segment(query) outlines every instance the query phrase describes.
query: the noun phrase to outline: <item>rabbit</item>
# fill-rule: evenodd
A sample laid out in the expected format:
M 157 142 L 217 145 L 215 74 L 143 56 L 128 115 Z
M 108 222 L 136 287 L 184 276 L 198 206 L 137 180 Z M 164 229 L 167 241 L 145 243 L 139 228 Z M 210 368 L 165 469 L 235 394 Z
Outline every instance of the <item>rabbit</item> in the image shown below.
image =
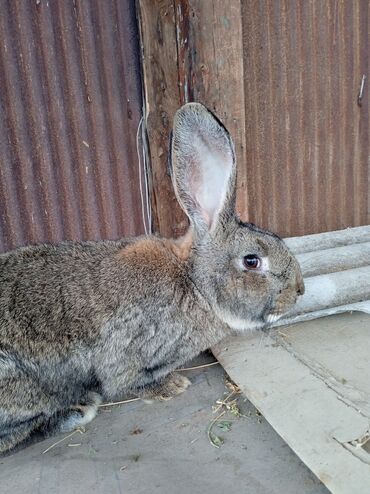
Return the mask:
M 304 284 L 298 262 L 278 236 L 239 219 L 235 213 L 236 167 L 233 141 L 223 125 L 206 107 L 198 103 L 187 103 L 175 114 L 170 147 L 172 180 L 177 199 L 190 220 L 189 230 L 182 238 L 174 240 L 153 235 L 114 241 L 65 242 L 24 247 L 0 255 L 0 452 L 7 452 L 40 430 L 48 434 L 67 432 L 83 426 L 94 418 L 102 399 L 111 400 L 130 392 L 147 401 L 169 399 L 183 392 L 191 384 L 187 377 L 174 371 L 183 364 L 229 335 L 267 327 L 289 310 L 304 291 Z

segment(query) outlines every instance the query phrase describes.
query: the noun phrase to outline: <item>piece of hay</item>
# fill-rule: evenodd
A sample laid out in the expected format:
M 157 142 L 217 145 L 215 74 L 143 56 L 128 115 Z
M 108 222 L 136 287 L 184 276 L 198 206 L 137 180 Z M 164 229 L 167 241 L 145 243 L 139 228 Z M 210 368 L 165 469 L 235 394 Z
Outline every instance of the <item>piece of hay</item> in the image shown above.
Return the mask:
M 78 432 L 81 434 L 85 433 L 83 432 L 85 431 L 80 428 L 79 428 L 75 430 L 70 434 L 61 439 L 50 446 L 45 450 L 41 453 L 44 454 L 45 454 L 56 446 L 63 442 L 74 435 Z

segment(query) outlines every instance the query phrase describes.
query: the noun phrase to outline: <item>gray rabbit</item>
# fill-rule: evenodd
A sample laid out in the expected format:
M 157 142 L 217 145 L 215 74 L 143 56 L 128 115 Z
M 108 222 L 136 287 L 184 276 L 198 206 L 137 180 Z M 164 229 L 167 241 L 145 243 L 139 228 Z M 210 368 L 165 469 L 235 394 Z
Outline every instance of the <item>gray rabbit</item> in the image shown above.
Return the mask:
M 173 371 L 182 364 L 235 331 L 241 332 L 264 327 L 288 311 L 305 290 L 298 263 L 280 238 L 251 224 L 241 222 L 235 214 L 236 170 L 233 143 L 226 129 L 203 105 L 191 103 L 182 107 L 175 115 L 171 148 L 173 183 L 177 198 L 190 220 L 190 229 L 182 239 L 174 240 L 151 236 L 113 241 L 89 242 L 65 242 L 20 248 L 0 256 L 0 452 L 8 451 L 36 431 L 68 432 L 93 420 L 102 398 L 111 400 L 129 391 L 146 400 L 165 400 L 183 392 L 191 381 Z

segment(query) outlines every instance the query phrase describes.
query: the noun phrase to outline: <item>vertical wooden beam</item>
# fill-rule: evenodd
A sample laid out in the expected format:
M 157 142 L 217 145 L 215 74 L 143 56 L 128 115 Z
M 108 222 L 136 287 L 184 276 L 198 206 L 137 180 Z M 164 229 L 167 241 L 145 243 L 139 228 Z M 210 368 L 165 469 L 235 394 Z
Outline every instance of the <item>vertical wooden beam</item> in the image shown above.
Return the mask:
M 210 108 L 224 123 L 231 133 L 235 144 L 238 163 L 238 203 L 240 210 L 244 210 L 246 202 L 245 159 L 245 150 L 243 139 L 245 132 L 245 113 L 243 79 L 242 23 L 240 0 L 205 2 L 201 0 L 139 0 L 138 4 L 141 35 L 146 113 L 146 122 L 149 139 L 150 155 L 152 167 L 153 191 L 154 226 L 163 235 L 179 235 L 186 229 L 187 221 L 176 202 L 167 168 L 168 144 L 168 135 L 171 128 L 173 115 L 179 106 L 190 101 L 198 101 Z
M 167 165 L 169 136 L 172 124 L 173 115 L 181 104 L 180 100 L 178 82 L 178 64 L 174 4 L 173 0 L 138 0 L 138 11 L 142 50 L 143 82 L 144 88 L 146 129 L 147 128 L 152 175 L 152 201 L 154 230 L 166 236 L 178 235 L 186 228 L 187 222 L 178 204 L 173 191 L 170 175 Z
M 208 2 L 201 0 L 175 0 L 176 8 L 176 22 L 179 63 L 179 84 L 182 103 L 188 101 L 197 101 L 203 103 L 215 113 L 222 121 L 231 133 L 235 145 L 238 167 L 238 207 L 239 211 L 245 211 L 247 202 L 246 189 L 245 114 L 243 71 L 243 43 L 241 4 L 240 0 L 215 0 Z

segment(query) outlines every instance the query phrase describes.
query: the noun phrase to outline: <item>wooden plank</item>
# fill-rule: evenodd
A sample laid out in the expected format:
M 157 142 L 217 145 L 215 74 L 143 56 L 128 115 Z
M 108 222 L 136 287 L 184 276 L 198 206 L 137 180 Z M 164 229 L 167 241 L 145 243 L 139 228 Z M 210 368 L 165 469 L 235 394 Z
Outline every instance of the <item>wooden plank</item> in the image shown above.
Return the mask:
M 363 444 L 369 432 L 370 408 L 370 393 L 368 385 L 370 378 L 370 368 L 368 364 L 370 346 L 369 315 L 354 313 L 333 316 L 284 328 L 264 336 L 255 333 L 249 336 L 238 336 L 221 344 L 213 351 L 230 376 L 288 444 L 330 490 L 336 494 L 368 494 L 370 482 L 370 462 L 369 443 Z
M 245 141 L 245 114 L 243 78 L 243 57 L 241 4 L 240 0 L 205 2 L 201 0 L 176 0 L 176 12 L 177 40 L 179 49 L 180 87 L 182 91 L 182 103 L 189 101 L 197 101 L 203 103 L 214 112 L 230 132 L 234 142 L 238 168 L 238 202 L 243 199 L 246 193 Z
M 241 82 L 243 75 L 241 5 L 239 0 L 206 2 L 199 0 L 183 0 L 165 1 L 139 0 L 139 10 L 146 109 L 146 122 L 149 140 L 152 171 L 153 203 L 155 226 L 163 235 L 177 236 L 183 233 L 187 226 L 187 221 L 176 201 L 167 167 L 168 145 L 168 137 L 171 127 L 173 116 L 178 107 L 189 101 L 198 101 L 210 108 L 223 122 L 231 133 L 235 144 L 237 159 L 240 164 L 245 162 L 244 138 L 245 134 L 244 90 Z M 245 167 L 240 165 L 238 178 L 239 198 L 244 196 L 246 192 Z
M 145 105 L 145 122 L 148 135 L 151 166 L 152 174 L 151 178 L 152 202 L 154 230 L 159 231 L 164 235 L 172 235 L 183 231 L 186 227 L 187 223 L 175 197 L 167 164 L 169 133 L 171 129 L 173 115 L 180 105 L 180 99 L 178 83 L 177 54 L 174 2 L 170 0 L 138 0 L 138 12 L 142 51 L 143 81 Z

